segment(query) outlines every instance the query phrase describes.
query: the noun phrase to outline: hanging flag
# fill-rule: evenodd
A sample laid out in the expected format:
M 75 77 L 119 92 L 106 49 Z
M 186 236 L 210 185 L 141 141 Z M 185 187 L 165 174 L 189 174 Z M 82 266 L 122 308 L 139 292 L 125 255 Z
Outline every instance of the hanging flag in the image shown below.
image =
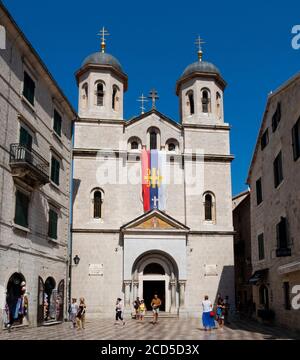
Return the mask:
M 158 151 L 156 150 L 151 150 L 150 164 L 151 174 L 150 198 L 150 207 L 151 209 L 156 208 L 158 208 L 158 177 L 159 179 L 158 170 Z
M 166 210 L 166 165 L 167 167 L 166 160 L 166 152 L 164 151 L 159 151 L 158 154 L 158 178 L 159 176 L 158 185 L 158 206 L 159 210 L 164 211 Z
M 150 160 L 150 152 L 145 150 L 147 149 L 143 149 L 142 152 L 142 191 L 143 203 L 144 211 L 146 212 L 150 210 L 150 183 L 151 179 Z

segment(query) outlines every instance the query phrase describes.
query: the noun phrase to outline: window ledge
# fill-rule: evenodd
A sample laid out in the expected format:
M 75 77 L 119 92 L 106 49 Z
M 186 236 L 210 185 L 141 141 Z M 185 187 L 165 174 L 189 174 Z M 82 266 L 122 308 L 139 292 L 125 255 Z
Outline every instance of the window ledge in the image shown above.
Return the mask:
M 57 190 L 60 191 L 59 185 L 58 185 L 55 183 L 50 179 L 50 183 L 49 181 L 50 186 L 51 186 Z
M 20 230 L 27 233 L 31 233 L 30 229 L 27 227 L 22 226 L 17 224 L 13 222 L 12 225 L 13 228 L 19 230 Z
M 48 235 L 47 238 L 48 242 L 53 244 L 58 245 L 59 244 L 57 239 L 49 237 Z
M 284 179 L 283 179 L 280 184 L 276 187 L 275 188 L 276 191 L 280 189 L 283 185 L 284 183 Z
M 61 135 L 57 134 L 54 130 L 52 130 L 52 134 L 54 138 L 62 144 L 62 139 Z
M 29 107 L 35 114 L 36 110 L 35 107 L 25 98 L 23 94 L 21 94 L 21 98 L 22 102 L 24 102 L 28 107 L 29 105 Z

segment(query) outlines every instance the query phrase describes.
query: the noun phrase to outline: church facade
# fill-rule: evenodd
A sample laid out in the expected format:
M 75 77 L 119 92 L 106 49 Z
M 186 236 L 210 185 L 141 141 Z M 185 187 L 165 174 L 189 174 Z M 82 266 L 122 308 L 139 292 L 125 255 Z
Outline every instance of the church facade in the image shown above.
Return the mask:
M 75 122 L 74 145 L 72 255 L 80 259 L 78 264 L 72 266 L 71 285 L 72 297 L 85 297 L 89 316 L 112 317 L 117 296 L 124 299 L 125 312 L 131 313 L 135 297 L 144 298 L 148 311 L 154 292 L 162 299 L 161 311 L 180 316 L 198 316 L 201 312 L 201 302 L 206 294 L 214 302 L 218 294 L 228 295 L 232 306 L 234 302 L 234 270 L 231 177 L 231 162 L 234 158 L 230 153 L 229 124 L 224 121 L 223 94 L 226 84 L 219 70 L 212 64 L 202 60 L 201 50 L 198 61 L 188 66 L 175 84 L 180 106 L 179 122 L 174 121 L 158 111 L 155 105 L 155 92 L 152 92 L 152 109 L 128 121 L 123 118 L 123 99 L 128 79 L 117 59 L 106 52 L 102 43 L 102 50 L 87 57 L 76 74 L 79 93 L 79 116 Z

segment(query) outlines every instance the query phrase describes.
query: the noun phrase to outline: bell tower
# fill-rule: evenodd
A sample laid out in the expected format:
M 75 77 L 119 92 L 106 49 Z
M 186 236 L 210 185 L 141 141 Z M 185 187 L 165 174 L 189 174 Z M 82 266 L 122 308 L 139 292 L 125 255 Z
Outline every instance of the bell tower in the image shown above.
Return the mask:
M 198 47 L 198 61 L 195 62 L 186 67 L 186 68 L 177 82 L 176 87 L 176 93 L 179 97 L 180 117 L 182 124 L 197 124 L 212 125 L 224 123 L 223 94 L 226 84 L 218 68 L 213 64 L 209 62 L 203 61 L 203 54 L 202 47 L 203 41 L 199 36 L 195 42 Z
M 78 109 L 79 117 L 84 118 L 111 119 L 123 120 L 123 101 L 124 93 L 127 89 L 127 76 L 123 71 L 120 62 L 113 56 L 105 52 L 106 46 L 106 38 L 109 34 L 107 30 L 103 27 L 98 34 L 101 38 L 101 51 L 92 54 L 85 58 L 80 68 L 76 73 L 76 77 L 78 86 Z

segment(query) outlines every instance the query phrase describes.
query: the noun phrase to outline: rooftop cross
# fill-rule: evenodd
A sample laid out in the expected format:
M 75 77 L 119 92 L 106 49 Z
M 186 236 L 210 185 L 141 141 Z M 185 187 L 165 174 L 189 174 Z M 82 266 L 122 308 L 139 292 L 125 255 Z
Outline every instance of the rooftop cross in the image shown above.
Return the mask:
M 104 53 L 105 51 L 106 44 L 105 39 L 106 41 L 105 37 L 110 35 L 105 27 L 103 27 L 99 32 L 97 35 L 101 37 L 101 52 Z
M 201 37 L 200 36 L 199 34 L 198 37 L 195 42 L 196 45 L 198 49 L 198 60 L 201 61 L 202 61 L 202 57 L 203 53 L 202 48 L 202 44 L 204 44 L 205 43 Z
M 147 99 L 148 98 L 144 96 L 143 93 L 142 94 L 138 99 L 137 101 L 141 102 L 141 107 L 140 105 L 141 113 L 142 114 L 144 114 L 145 110 L 145 108 L 144 103 L 148 101 Z
M 152 89 L 149 94 L 148 98 L 152 99 L 152 109 L 155 109 L 156 107 L 155 103 L 157 99 L 158 100 L 159 99 L 157 91 L 154 89 Z

